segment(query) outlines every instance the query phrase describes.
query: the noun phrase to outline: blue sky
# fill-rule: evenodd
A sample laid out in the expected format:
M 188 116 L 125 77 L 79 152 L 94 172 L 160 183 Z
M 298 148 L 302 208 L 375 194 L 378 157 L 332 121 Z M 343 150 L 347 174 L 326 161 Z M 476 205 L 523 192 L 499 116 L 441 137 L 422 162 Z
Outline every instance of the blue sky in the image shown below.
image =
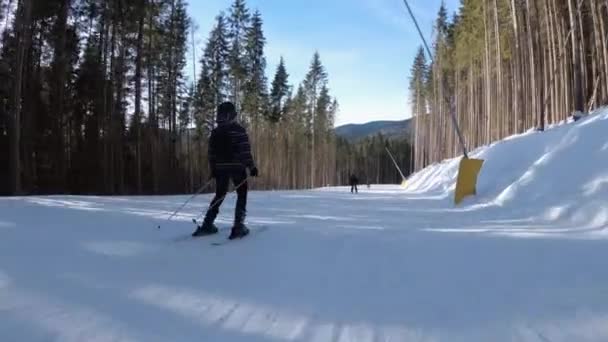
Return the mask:
M 267 41 L 266 52 L 268 67 L 267 75 L 271 81 L 280 57 L 284 56 L 291 83 L 295 86 L 301 82 L 307 70 L 314 52 L 318 51 L 329 75 L 330 92 L 339 100 L 340 110 L 335 124 L 360 123 L 376 120 L 400 120 L 410 116 L 407 94 L 409 71 L 416 51 L 421 42 L 414 25 L 411 21 L 402 0 L 247 0 L 248 7 L 252 10 L 259 9 L 264 21 L 264 31 Z M 228 11 L 233 0 L 190 0 L 190 14 L 198 27 L 195 36 L 197 59 L 199 58 L 204 44 L 213 25 L 215 16 L 221 11 Z M 430 42 L 433 23 L 442 0 L 409 0 L 428 41 Z M 459 0 L 444 0 L 451 15 L 458 7 Z

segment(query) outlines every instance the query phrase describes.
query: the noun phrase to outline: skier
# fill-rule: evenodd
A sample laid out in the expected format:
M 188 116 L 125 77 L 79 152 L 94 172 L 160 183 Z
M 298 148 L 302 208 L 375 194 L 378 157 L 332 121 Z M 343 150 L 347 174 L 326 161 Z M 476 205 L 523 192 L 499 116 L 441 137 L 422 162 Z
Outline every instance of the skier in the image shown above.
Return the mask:
M 351 193 L 356 192 L 354 193 L 358 193 L 357 185 L 358 183 L 358 178 L 354 175 L 356 174 L 351 174 L 350 178 L 351 192 Z
M 249 230 L 244 224 L 246 209 L 248 188 L 247 179 L 247 168 L 251 177 L 258 177 L 258 171 L 253 159 L 248 135 L 246 131 L 236 120 L 237 115 L 235 106 L 230 102 L 224 102 L 218 106 L 216 121 L 218 125 L 212 132 L 209 141 L 209 164 L 212 176 L 216 181 L 216 194 L 209 207 L 203 223 L 192 235 L 201 236 L 215 234 L 218 230 L 214 223 L 224 198 L 228 191 L 230 179 L 236 187 L 237 200 L 233 225 L 229 239 L 241 238 L 249 234 Z

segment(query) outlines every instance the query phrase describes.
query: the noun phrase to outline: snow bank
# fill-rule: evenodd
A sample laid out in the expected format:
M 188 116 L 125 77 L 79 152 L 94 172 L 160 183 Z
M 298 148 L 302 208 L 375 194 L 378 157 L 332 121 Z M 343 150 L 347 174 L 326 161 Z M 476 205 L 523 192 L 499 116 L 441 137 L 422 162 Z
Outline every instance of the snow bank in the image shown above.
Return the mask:
M 475 150 L 470 153 L 471 158 L 479 158 L 485 161 L 478 179 L 477 196 L 466 199 L 461 208 L 470 209 L 484 208 L 507 211 L 512 214 L 527 215 L 536 222 L 542 221 L 573 225 L 583 228 L 592 229 L 608 225 L 608 108 L 604 108 L 591 113 L 575 122 L 569 121 L 550 127 L 543 132 L 529 131 Z M 444 198 L 447 206 L 452 201 L 460 158 L 454 158 L 430 166 L 410 177 L 406 190 L 410 194 L 432 194 Z

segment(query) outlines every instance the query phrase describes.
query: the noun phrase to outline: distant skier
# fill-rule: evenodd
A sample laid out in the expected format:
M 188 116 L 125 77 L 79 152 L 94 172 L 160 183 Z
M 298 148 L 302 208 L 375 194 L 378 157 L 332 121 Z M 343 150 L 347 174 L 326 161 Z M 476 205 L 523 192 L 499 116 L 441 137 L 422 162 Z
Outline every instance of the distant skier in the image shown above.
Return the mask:
M 233 225 L 229 239 L 239 238 L 248 235 L 249 231 L 244 222 L 246 214 L 246 209 L 248 189 L 247 178 L 247 168 L 251 177 L 258 177 L 258 172 L 251 153 L 251 148 L 247 132 L 236 120 L 237 113 L 234 104 L 225 102 L 218 106 L 216 121 L 218 125 L 211 133 L 208 146 L 209 164 L 212 176 L 216 181 L 216 194 L 209 207 L 203 223 L 192 235 L 196 237 L 218 233 L 218 229 L 214 223 L 224 198 L 228 191 L 230 180 L 237 186 L 237 200 Z
M 351 192 L 352 193 L 358 193 L 357 184 L 358 186 L 358 178 L 354 175 L 356 174 L 351 174 L 350 178 Z

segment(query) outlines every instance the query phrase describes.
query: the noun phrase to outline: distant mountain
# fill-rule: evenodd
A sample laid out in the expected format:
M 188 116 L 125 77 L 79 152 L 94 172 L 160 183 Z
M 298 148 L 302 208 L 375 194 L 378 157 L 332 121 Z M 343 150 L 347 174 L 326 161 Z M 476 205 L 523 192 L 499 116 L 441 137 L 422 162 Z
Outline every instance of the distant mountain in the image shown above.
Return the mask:
M 411 126 L 411 119 L 405 119 L 407 120 L 395 121 L 375 121 L 362 124 L 349 124 L 340 126 L 335 129 L 336 134 L 352 142 L 355 142 L 370 136 L 376 135 L 380 133 L 384 136 L 393 139 L 404 138 L 402 137 L 410 136 Z

